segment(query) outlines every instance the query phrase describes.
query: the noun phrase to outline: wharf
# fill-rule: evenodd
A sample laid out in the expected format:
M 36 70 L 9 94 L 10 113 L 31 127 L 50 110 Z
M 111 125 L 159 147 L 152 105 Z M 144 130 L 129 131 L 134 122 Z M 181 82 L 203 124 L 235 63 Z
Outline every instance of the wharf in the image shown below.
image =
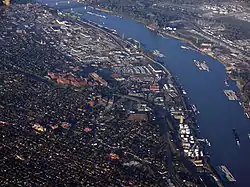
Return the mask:
M 226 166 L 222 165 L 220 166 L 217 167 L 218 174 L 219 173 L 221 178 L 223 179 L 221 180 L 225 180 L 231 182 L 236 182 L 236 180 L 227 168 Z
M 239 99 L 236 94 L 233 90 L 224 90 L 224 94 L 227 96 L 230 101 L 235 100 L 239 100 Z

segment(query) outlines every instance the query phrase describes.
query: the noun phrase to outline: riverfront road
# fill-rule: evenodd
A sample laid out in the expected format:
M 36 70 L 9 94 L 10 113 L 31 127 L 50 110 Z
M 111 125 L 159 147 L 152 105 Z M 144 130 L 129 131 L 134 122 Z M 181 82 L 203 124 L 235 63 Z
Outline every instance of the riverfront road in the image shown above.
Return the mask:
M 235 47 L 231 46 L 229 46 L 231 45 L 227 43 L 222 41 L 211 35 L 202 30 L 199 29 L 200 32 L 199 32 L 195 30 L 191 30 L 190 32 L 194 34 L 198 35 L 208 40 L 213 42 L 214 43 L 224 47 L 231 50 L 232 51 L 234 51 L 236 53 L 240 53 L 242 57 L 247 58 L 245 59 L 250 60 L 250 57 L 247 56 L 241 53 L 243 52 L 239 49 Z

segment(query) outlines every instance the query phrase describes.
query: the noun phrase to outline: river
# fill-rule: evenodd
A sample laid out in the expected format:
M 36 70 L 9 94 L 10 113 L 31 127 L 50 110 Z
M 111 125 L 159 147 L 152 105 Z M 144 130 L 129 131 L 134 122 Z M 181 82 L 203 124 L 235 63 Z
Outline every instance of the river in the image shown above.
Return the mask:
M 72 11 L 82 14 L 82 18 L 92 21 L 117 30 L 119 34 L 135 39 L 142 43 L 145 49 L 150 50 L 156 49 L 165 55 L 164 64 L 177 79 L 178 83 L 182 85 L 187 92 L 190 103 L 194 103 L 201 112 L 197 118 L 200 129 L 201 135 L 209 140 L 212 146 L 209 149 L 211 160 L 213 165 L 226 165 L 236 179 L 236 183 L 227 184 L 224 186 L 245 187 L 250 186 L 248 169 L 250 169 L 250 139 L 248 139 L 248 133 L 250 133 L 250 122 L 244 114 L 242 109 L 237 101 L 229 101 L 223 92 L 223 89 L 228 89 L 224 84 L 226 75 L 224 66 L 216 60 L 208 56 L 192 51 L 188 51 L 180 48 L 181 45 L 188 45 L 181 41 L 167 37 L 164 38 L 149 30 L 142 24 L 128 18 L 121 18 L 104 13 L 85 6 L 74 2 L 61 1 L 56 5 L 57 0 L 38 0 L 42 3 L 66 11 Z M 211 71 L 207 72 L 199 71 L 193 62 L 194 59 L 206 61 Z M 239 134 L 241 143 L 239 148 L 236 144 L 232 131 L 234 127 Z M 230 85 L 229 89 L 238 90 L 234 81 L 229 81 Z M 88 10 L 106 16 L 106 18 L 88 14 Z

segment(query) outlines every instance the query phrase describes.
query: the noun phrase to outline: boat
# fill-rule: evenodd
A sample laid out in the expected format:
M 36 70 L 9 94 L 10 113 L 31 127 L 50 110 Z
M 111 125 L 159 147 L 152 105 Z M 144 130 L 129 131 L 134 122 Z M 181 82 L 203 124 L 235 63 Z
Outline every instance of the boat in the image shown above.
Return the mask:
M 225 86 L 229 86 L 229 84 L 227 80 L 225 78 L 224 82 Z
M 99 17 L 107 19 L 106 18 L 106 16 L 98 14 L 88 11 L 87 14 L 88 14 Z
M 161 58 L 165 57 L 165 55 L 160 53 L 161 52 L 157 50 L 153 50 L 153 55 L 154 55 Z
M 152 25 L 148 25 L 145 27 L 152 31 L 156 31 L 156 27 L 155 27 L 151 24 Z
M 204 70 L 209 72 L 210 71 L 208 66 L 207 65 L 205 61 L 201 62 L 197 60 L 193 60 L 197 68 L 202 71 Z
M 200 62 L 196 62 L 195 64 L 198 68 L 199 70 L 203 70 L 203 69 Z
M 232 174 L 231 173 L 226 166 L 222 165 L 221 166 L 217 166 L 216 169 L 216 170 L 218 173 L 220 177 L 223 181 L 236 182 L 236 180 Z
M 196 107 L 193 103 L 191 106 L 191 107 L 193 111 L 195 114 L 199 114 L 200 113 L 199 110 L 198 111 Z
M 101 11 L 107 13 L 112 13 L 112 11 L 102 8 L 95 8 L 96 10 Z M 92 6 L 92 8 L 93 8 L 93 7 Z
M 248 119 L 250 118 L 249 114 L 246 112 L 245 114 Z
M 160 36 L 163 38 L 164 38 L 163 34 L 159 33 L 156 34 Z
M 201 67 L 201 62 L 200 62 L 197 60 L 193 60 L 196 66 L 199 70 L 203 70 L 202 65 Z
M 240 141 L 238 133 L 237 133 L 236 129 L 232 129 L 234 137 L 238 146 L 240 146 Z
M 203 70 L 210 72 L 208 71 L 210 71 L 208 66 L 207 65 L 205 61 L 204 61 L 201 63 L 200 64 Z
M 140 42 L 132 38 L 127 38 L 127 42 L 128 41 L 131 43 L 133 47 L 137 49 L 138 47 L 139 49 L 141 45 Z
M 183 88 L 182 92 L 185 96 L 187 93 Z
M 103 27 L 104 30 L 111 33 L 115 35 L 118 35 L 117 31 L 114 29 L 109 28 L 107 27 Z
M 210 148 L 211 144 L 208 140 L 209 139 L 205 139 L 206 144 L 207 144 Z
M 248 137 L 250 140 L 250 133 L 248 133 Z
M 181 46 L 182 49 L 187 49 L 189 48 L 185 46 Z

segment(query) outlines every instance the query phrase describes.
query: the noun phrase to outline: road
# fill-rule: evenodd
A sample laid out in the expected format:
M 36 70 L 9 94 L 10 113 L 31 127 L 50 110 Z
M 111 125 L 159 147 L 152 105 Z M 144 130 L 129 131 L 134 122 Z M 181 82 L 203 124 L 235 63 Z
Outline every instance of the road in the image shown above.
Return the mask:
M 247 59 L 248 60 L 250 60 L 250 57 L 245 55 L 244 56 L 244 51 L 241 50 L 236 47 L 231 46 L 227 43 L 223 41 L 218 39 L 211 35 L 200 29 L 199 32 L 195 30 L 188 31 L 192 33 L 200 36 L 218 45 L 226 48 L 233 52 L 241 54 L 241 56 Z

